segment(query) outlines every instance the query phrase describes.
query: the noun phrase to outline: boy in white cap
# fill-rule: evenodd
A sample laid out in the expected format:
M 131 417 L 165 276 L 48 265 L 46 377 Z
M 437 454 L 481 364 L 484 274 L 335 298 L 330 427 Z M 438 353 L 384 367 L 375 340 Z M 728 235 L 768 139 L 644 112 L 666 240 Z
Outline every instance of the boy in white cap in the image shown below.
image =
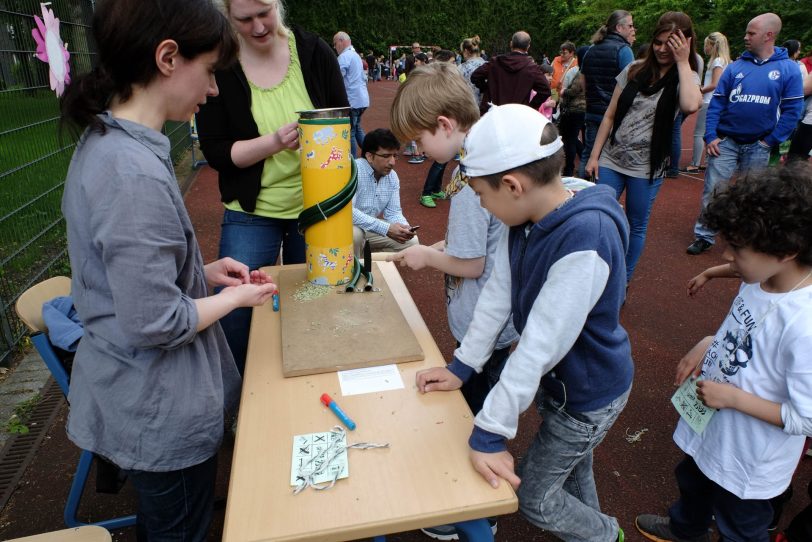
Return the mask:
M 469 442 L 473 467 L 495 488 L 502 477 L 518 490 L 520 510 L 529 521 L 563 539 L 590 542 L 624 541 L 617 519 L 601 513 L 592 470 L 592 453 L 625 406 L 631 388 L 633 366 L 628 335 L 618 321 L 625 294 L 625 255 L 628 244 L 628 223 L 612 189 L 598 185 L 575 193 L 564 187 L 560 174 L 564 159 L 563 145 L 554 126 L 541 113 L 521 104 L 495 106 L 473 126 L 465 140 L 461 166 L 484 207 L 509 227 L 497 248 L 493 271 L 482 291 L 469 329 L 449 366 L 419 372 L 416 385 L 423 392 L 457 389 L 487 362 L 498 336 L 511 317 L 521 338 L 477 416 Z M 538 408 L 544 420 L 527 454 L 519 477 L 514 473 L 513 458 L 506 448 L 506 440 L 515 437 L 519 416 L 539 393 Z

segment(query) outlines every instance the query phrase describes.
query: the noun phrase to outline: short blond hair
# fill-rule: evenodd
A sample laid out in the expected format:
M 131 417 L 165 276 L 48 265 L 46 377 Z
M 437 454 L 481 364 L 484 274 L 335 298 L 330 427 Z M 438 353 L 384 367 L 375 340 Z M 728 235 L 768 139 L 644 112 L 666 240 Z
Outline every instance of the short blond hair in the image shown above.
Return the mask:
M 421 131 L 427 130 L 434 134 L 437 128 L 437 117 L 445 116 L 456 121 L 460 130 L 468 131 L 479 118 L 479 110 L 470 87 L 454 64 L 443 62 L 438 62 L 416 68 L 411 72 L 405 82 L 399 87 L 391 108 L 391 129 L 399 140 L 406 141 L 416 138 Z

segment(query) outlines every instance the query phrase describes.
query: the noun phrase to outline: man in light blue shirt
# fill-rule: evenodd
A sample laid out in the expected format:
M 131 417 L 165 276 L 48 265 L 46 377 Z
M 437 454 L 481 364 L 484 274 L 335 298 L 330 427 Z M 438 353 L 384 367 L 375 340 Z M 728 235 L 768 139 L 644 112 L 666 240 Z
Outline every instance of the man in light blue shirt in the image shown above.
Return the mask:
M 367 88 L 367 75 L 363 67 L 361 58 L 352 45 L 349 35 L 342 31 L 335 34 L 333 41 L 333 45 L 338 54 L 338 60 L 345 87 L 350 104 L 351 110 L 350 116 L 351 124 L 350 142 L 352 155 L 356 157 L 356 141 L 358 146 L 362 148 L 365 135 L 361 126 L 360 119 L 363 113 L 369 106 L 369 96 Z
M 393 168 L 399 155 L 400 143 L 389 129 L 376 129 L 367 134 L 362 145 L 363 158 L 356 159 L 358 175 L 358 186 L 353 201 L 353 239 L 355 255 L 359 257 L 365 240 L 370 244 L 373 252 L 397 252 L 418 243 L 418 239 L 415 233 L 417 227 L 411 227 L 403 215 L 399 193 L 399 179 Z

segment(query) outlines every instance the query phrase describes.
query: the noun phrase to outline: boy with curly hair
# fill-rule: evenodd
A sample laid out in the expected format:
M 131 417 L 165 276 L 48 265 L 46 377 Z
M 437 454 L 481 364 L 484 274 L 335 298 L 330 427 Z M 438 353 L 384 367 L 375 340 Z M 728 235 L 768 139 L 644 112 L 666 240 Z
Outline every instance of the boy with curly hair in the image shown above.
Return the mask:
M 734 184 L 716 191 L 702 218 L 722 235 L 728 245 L 723 255 L 729 263 L 728 271 L 740 276 L 743 282 L 728 314 L 715 336 L 703 339 L 678 364 L 675 384 L 681 385 L 688 377 L 702 375 L 695 385 L 698 398 L 708 407 L 718 409 L 700 434 L 680 419 L 673 440 L 687 454 L 675 471 L 681 497 L 670 507 L 668 516 L 642 515 L 636 519 L 637 529 L 649 540 L 679 542 L 710 541 L 709 529 L 713 516 L 722 541 L 769 542 L 768 526 L 774 514 L 769 499 L 781 494 L 788 486 L 804 447 L 805 435 L 812 434 L 812 366 L 808 363 L 812 340 L 812 170 L 805 163 L 750 173 Z

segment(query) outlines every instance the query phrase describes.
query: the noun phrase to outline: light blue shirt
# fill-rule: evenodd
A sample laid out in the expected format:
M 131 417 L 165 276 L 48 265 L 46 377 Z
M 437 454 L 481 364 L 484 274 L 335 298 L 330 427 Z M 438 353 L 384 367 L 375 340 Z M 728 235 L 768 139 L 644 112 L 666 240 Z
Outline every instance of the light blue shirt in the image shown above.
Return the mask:
M 376 181 L 372 167 L 364 158 L 355 159 L 357 168 L 358 184 L 356 193 L 353 199 L 353 225 L 365 231 L 371 231 L 383 236 L 387 234 L 390 224 L 395 223 L 408 225 L 401 208 L 399 193 L 399 178 L 394 170 Z
M 356 109 L 369 107 L 369 96 L 367 88 L 367 75 L 362 63 L 361 59 L 351 44 L 338 56 L 338 62 L 351 108 Z

